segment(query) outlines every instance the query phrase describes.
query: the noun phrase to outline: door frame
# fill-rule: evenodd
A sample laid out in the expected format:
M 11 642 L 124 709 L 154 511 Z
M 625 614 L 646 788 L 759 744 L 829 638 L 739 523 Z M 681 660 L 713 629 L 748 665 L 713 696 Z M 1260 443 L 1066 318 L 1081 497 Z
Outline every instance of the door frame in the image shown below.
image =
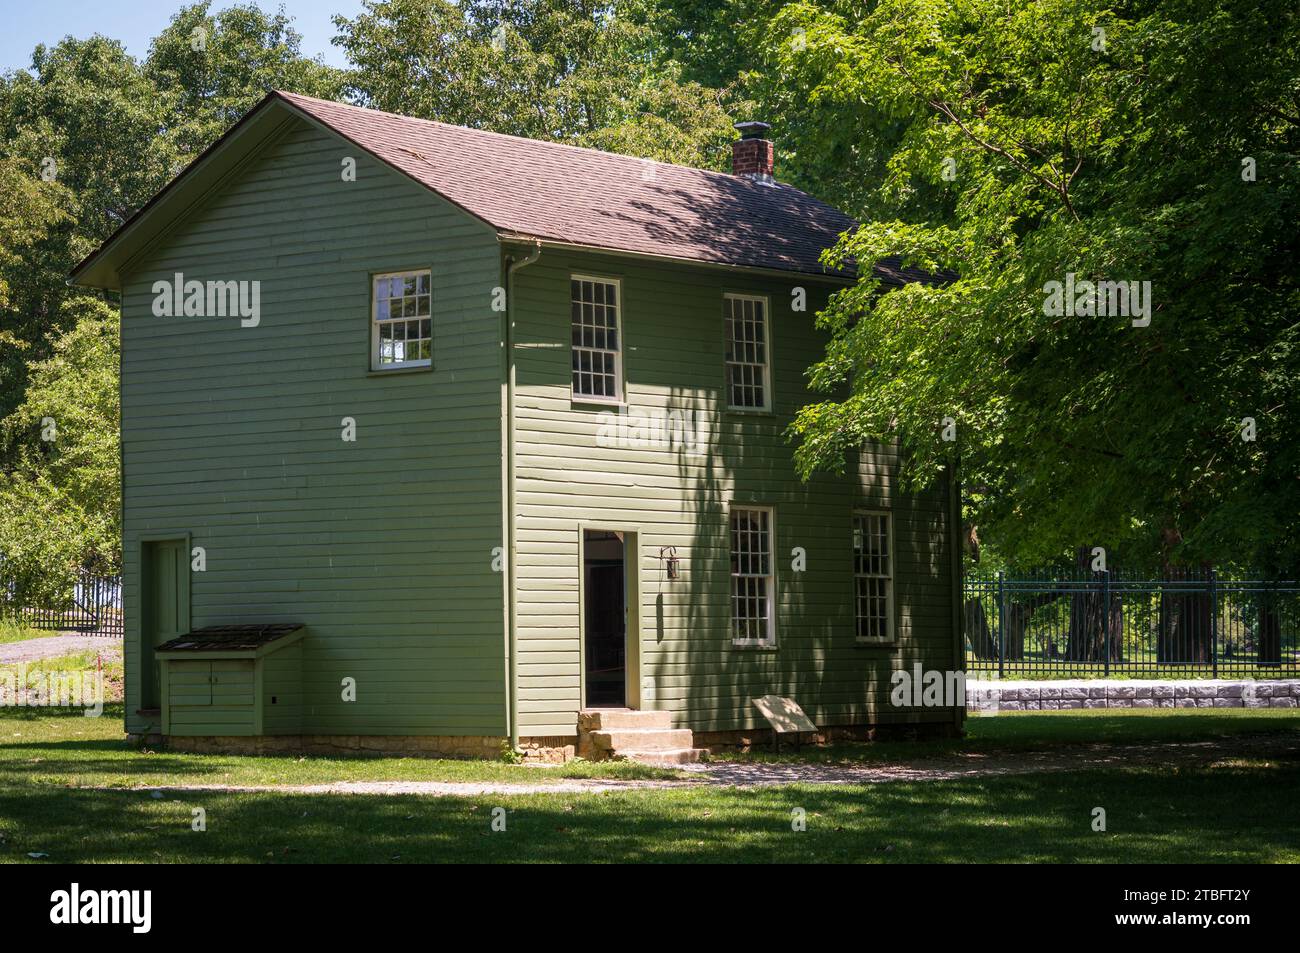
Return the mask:
M 153 656 L 153 645 L 146 645 L 146 624 L 149 610 L 147 598 L 151 566 L 149 555 L 151 543 L 181 542 L 181 565 L 177 574 L 181 612 L 186 630 L 192 628 L 191 570 L 192 546 L 192 533 L 186 529 L 166 532 L 159 531 L 140 534 L 137 538 L 137 564 L 138 568 L 136 602 L 139 614 L 138 625 L 135 630 L 137 641 L 135 655 L 138 661 L 139 693 L 135 714 L 145 711 L 151 676 L 148 665 L 157 664 Z M 160 674 L 160 698 L 156 699 L 159 709 L 165 717 L 166 708 L 165 701 L 167 688 L 165 667 Z
M 578 524 L 577 575 L 579 689 L 579 709 L 587 708 L 585 651 L 586 605 L 585 536 L 587 531 L 615 532 L 623 534 L 623 553 L 625 596 L 625 706 L 634 710 L 642 709 L 641 677 L 642 645 L 640 561 L 640 543 L 643 534 L 640 525 L 611 523 L 603 521 L 583 521 Z

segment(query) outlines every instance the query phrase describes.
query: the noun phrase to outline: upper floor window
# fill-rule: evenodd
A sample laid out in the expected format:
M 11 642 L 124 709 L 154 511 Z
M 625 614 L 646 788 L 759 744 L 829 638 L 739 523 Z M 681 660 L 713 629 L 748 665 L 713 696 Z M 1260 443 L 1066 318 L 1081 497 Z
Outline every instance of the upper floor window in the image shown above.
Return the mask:
M 617 281 L 573 275 L 571 280 L 572 392 L 574 397 L 604 401 L 616 402 L 622 399 L 619 285 Z
M 373 280 L 371 365 L 373 370 L 380 370 L 431 365 L 431 271 L 424 270 L 376 275 Z
M 767 318 L 767 301 L 763 297 L 729 294 L 725 296 L 727 401 L 729 409 L 752 410 L 770 410 L 770 374 L 769 333 Z
M 772 555 L 772 513 L 770 509 L 733 507 L 730 512 L 731 556 L 731 611 L 733 643 L 743 645 L 771 645 L 775 644 L 774 581 Z
M 853 517 L 853 534 L 855 590 L 855 608 L 857 636 L 861 641 L 888 642 L 893 641 L 893 598 L 892 551 L 888 513 L 855 513 Z

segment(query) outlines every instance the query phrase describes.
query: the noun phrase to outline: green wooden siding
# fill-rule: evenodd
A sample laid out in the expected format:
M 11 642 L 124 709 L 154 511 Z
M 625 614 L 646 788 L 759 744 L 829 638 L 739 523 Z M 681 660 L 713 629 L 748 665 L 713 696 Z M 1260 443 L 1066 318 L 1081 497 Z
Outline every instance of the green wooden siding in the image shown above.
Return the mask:
M 262 704 L 263 732 L 268 735 L 301 733 L 302 728 L 302 712 L 303 694 L 302 675 L 303 645 L 299 642 L 267 655 L 259 661 L 262 668 Z
M 952 722 L 952 710 L 899 711 L 888 704 L 891 673 L 900 666 L 953 669 L 951 549 L 945 488 L 912 498 L 894 492 L 896 457 L 886 448 L 862 454 L 856 478 L 820 475 L 800 484 L 784 432 L 797 408 L 809 400 L 803 372 L 824 353 L 824 339 L 812 326 L 827 291 L 810 281 L 775 279 L 548 250 L 516 276 L 516 496 L 520 735 L 573 734 L 580 697 L 578 550 L 580 524 L 639 528 L 644 705 L 674 711 L 678 725 L 702 731 L 755 727 L 751 697 L 772 692 L 794 696 L 820 724 Z M 629 411 L 694 411 L 708 440 L 708 452 L 696 456 L 676 449 L 600 445 L 601 428 L 610 422 L 609 409 L 570 399 L 569 277 L 572 273 L 616 277 L 622 281 L 623 358 Z M 778 610 L 775 650 L 731 646 L 728 508 L 732 503 L 774 507 Z M 865 648 L 855 641 L 851 521 L 854 506 L 889 510 L 894 518 L 897 646 Z M 724 293 L 765 294 L 771 301 L 773 414 L 735 413 L 724 409 Z M 668 545 L 682 558 L 681 579 L 668 581 L 656 556 Z M 808 312 L 791 311 L 791 288 L 808 288 Z M 807 551 L 807 571 L 791 571 L 793 547 Z
M 491 310 L 491 290 L 500 283 L 498 246 L 491 230 L 331 135 L 297 120 L 131 266 L 125 285 L 122 372 L 125 586 L 128 730 L 159 727 L 156 718 L 135 713 L 141 696 L 139 574 L 142 537 L 189 533 L 206 552 L 207 571 L 191 573 L 193 626 L 226 622 L 301 622 L 309 628 L 302 647 L 301 727 L 320 734 L 505 734 L 506 724 L 502 573 L 492 571 L 492 551 L 501 541 L 501 316 Z M 433 370 L 376 376 L 368 371 L 371 273 L 423 267 L 433 269 Z M 261 326 L 246 329 L 232 317 L 154 317 L 152 284 L 178 272 L 197 280 L 260 280 Z M 349 155 L 357 160 L 357 182 L 342 181 L 340 162 Z M 341 441 L 341 418 L 356 418 L 358 441 Z M 341 682 L 356 678 L 357 701 L 342 701 Z

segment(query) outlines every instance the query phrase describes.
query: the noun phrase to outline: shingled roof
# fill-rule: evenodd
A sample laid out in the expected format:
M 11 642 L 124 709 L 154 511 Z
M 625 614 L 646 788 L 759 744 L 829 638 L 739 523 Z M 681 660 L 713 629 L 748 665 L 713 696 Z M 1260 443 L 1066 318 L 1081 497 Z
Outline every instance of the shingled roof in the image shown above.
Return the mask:
M 588 149 L 512 136 L 363 108 L 275 90 L 72 272 L 75 280 L 108 285 L 112 263 L 98 260 L 157 203 L 168 198 L 208 158 L 274 106 L 284 107 L 325 127 L 494 228 L 504 238 L 530 239 L 693 262 L 850 278 L 853 272 L 828 270 L 818 258 L 854 221 L 842 212 L 790 186 Z M 894 260 L 879 262 L 875 274 L 891 285 L 926 278 L 923 272 L 900 269 Z
M 855 223 L 838 210 L 792 187 L 584 148 L 523 138 L 382 112 L 289 93 L 277 93 L 298 109 L 502 232 L 586 246 L 686 260 L 820 274 L 825 272 L 818 255 Z

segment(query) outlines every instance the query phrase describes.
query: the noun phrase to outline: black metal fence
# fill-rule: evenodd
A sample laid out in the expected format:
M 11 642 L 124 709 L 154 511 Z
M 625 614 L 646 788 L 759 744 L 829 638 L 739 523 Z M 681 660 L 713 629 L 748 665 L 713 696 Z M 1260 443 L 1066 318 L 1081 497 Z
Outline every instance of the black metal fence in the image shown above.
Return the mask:
M 29 595 L 21 584 L 0 574 L 0 618 L 36 629 L 60 630 L 119 639 L 124 633 L 121 594 L 121 576 L 99 575 L 82 571 L 72 582 L 53 594 L 36 597 Z
M 1294 581 L 1219 578 L 1214 572 L 1188 571 L 1153 579 L 1108 572 L 1029 577 L 1001 573 L 968 575 L 964 580 L 963 613 L 967 670 L 974 676 L 1041 678 L 1127 676 L 1149 678 L 1225 677 L 1273 678 L 1300 677 L 1300 584 Z

